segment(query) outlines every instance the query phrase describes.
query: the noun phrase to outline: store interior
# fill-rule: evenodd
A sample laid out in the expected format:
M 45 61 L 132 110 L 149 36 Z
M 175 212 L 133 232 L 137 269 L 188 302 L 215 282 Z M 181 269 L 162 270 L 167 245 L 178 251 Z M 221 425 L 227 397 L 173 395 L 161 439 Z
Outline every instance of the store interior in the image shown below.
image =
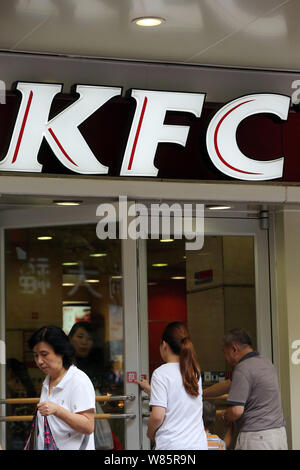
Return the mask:
M 59 326 L 68 334 L 73 324 L 79 321 L 86 321 L 93 325 L 93 347 L 98 366 L 96 383 L 98 394 L 124 395 L 123 366 L 124 351 L 121 244 L 120 240 L 100 240 L 97 236 L 94 224 L 5 230 L 6 295 L 7 381 L 7 397 L 39 396 L 44 376 L 35 364 L 27 343 L 32 333 L 41 326 L 52 324 Z M 231 371 L 225 363 L 222 351 L 222 339 L 225 332 L 235 327 L 243 327 L 249 332 L 256 347 L 255 277 L 253 236 L 206 236 L 202 250 L 185 250 L 185 239 L 165 238 L 147 240 L 147 275 L 149 350 L 149 376 L 162 362 L 159 352 L 160 337 L 165 326 L 172 321 L 182 321 L 187 324 L 198 356 L 204 387 L 230 378 Z M 29 423 L 9 423 L 7 427 L 7 449 L 21 448 Z M 110 425 L 124 448 L 124 420 L 112 420 Z M 124 407 L 124 401 L 105 403 L 104 412 L 121 413 Z M 33 408 L 16 405 L 9 413 L 14 414 L 30 414 Z M 218 432 L 224 432 L 217 423 Z

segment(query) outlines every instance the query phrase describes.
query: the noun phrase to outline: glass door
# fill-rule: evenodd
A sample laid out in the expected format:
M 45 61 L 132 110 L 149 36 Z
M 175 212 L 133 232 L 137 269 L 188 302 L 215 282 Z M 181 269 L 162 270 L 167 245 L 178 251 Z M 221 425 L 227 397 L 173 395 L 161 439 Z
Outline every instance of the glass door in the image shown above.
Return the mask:
M 148 239 L 140 243 L 141 312 L 147 312 L 141 322 L 142 336 L 147 335 L 147 341 L 142 349 L 142 372 L 150 379 L 154 369 L 162 364 L 159 347 L 162 331 L 169 322 L 182 321 L 188 326 L 198 357 L 202 373 L 203 388 L 231 377 L 232 371 L 225 362 L 222 350 L 222 340 L 225 333 L 233 328 L 245 328 L 252 338 L 254 346 L 264 355 L 272 360 L 271 335 L 271 322 L 269 296 L 268 243 L 267 230 L 261 230 L 257 219 L 221 219 L 205 218 L 204 246 L 198 250 L 186 250 L 185 240 L 173 238 Z M 144 438 L 143 442 L 144 448 L 149 448 L 149 442 L 146 437 L 147 417 L 149 411 L 148 398 L 144 396 L 141 400 L 143 419 Z M 217 420 L 213 431 L 222 436 L 225 430 Z M 224 408 L 225 402 L 217 402 L 218 407 Z
M 6 349 L 5 360 L 1 361 L 1 384 L 2 416 L 11 417 L 9 422 L 1 422 L 2 446 L 8 450 L 22 450 L 31 422 L 21 417 L 31 416 L 35 405 L 26 403 L 26 398 L 39 397 L 44 375 L 35 365 L 32 353 L 28 348 L 28 340 L 34 331 L 45 325 L 55 325 L 61 327 L 70 338 L 76 353 L 76 363 L 92 380 L 98 397 L 110 395 L 110 399 L 98 398 L 96 413 L 107 415 L 107 419 L 96 420 L 96 448 L 101 449 L 134 449 L 139 447 L 139 424 L 138 389 L 132 380 L 138 375 L 138 340 L 136 266 L 136 242 L 129 240 L 109 239 L 103 240 L 98 238 L 96 230 L 96 206 L 85 207 L 40 209 L 2 212 L 2 262 L 1 283 L 2 289 L 1 340 Z M 12 399 L 19 399 L 19 404 L 12 403 Z
M 43 378 L 38 369 L 34 367 L 31 354 L 27 347 L 27 340 L 32 331 L 46 324 L 56 324 L 69 333 L 74 324 L 80 321 L 92 324 L 92 335 L 85 335 L 93 345 L 91 355 L 78 360 L 91 376 L 100 397 L 109 392 L 113 399 L 99 402 L 98 412 L 110 415 L 104 428 L 114 440 L 114 448 L 137 449 L 151 447 L 146 432 L 149 402 L 133 380 L 143 375 L 150 379 L 153 370 L 161 363 L 158 346 L 162 330 L 169 321 L 182 320 L 187 323 L 197 350 L 205 386 L 230 376 L 221 351 L 221 343 L 224 332 L 232 327 L 244 327 L 249 331 L 259 352 L 272 359 L 267 230 L 261 230 L 258 219 L 205 218 L 204 247 L 200 250 L 186 250 L 185 240 L 175 239 L 168 241 L 159 239 L 137 240 L 130 238 L 100 240 L 97 235 L 97 204 L 69 208 L 42 208 L 1 211 L 1 260 L 0 283 L 1 288 L 0 345 L 0 398 L 5 399 L 38 395 Z M 26 421 L 1 422 L 1 442 L 3 447 L 9 449 L 21 448 L 28 425 Z M 29 406 L 10 404 L 1 403 L 1 416 L 31 415 L 32 410 Z M 119 205 L 114 204 L 117 215 Z

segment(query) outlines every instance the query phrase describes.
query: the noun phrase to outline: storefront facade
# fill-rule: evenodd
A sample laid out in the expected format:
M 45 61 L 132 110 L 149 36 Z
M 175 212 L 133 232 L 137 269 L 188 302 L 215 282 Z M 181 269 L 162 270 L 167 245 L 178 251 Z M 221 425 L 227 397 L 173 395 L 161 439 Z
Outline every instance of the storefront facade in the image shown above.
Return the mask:
M 257 141 L 263 147 L 260 159 L 264 161 L 285 156 L 285 172 L 281 178 L 257 181 L 230 177 L 202 158 L 210 121 L 222 106 L 241 97 L 256 94 L 282 95 L 292 99 L 293 89 L 291 85 L 297 78 L 297 74 L 266 71 L 240 70 L 110 61 L 83 60 L 41 56 L 3 54 L 0 58 L 3 83 L 12 91 L 14 82 L 37 84 L 63 84 L 67 96 L 73 84 L 123 88 L 115 104 L 115 114 L 99 115 L 92 125 L 112 143 L 97 147 L 97 133 L 90 147 L 103 152 L 102 166 L 111 168 L 107 173 L 66 170 L 48 141 L 38 158 L 42 171 L 22 166 L 25 158 L 36 164 L 32 149 L 22 152 L 19 135 L 25 136 L 27 96 L 23 95 L 24 113 L 21 117 L 19 133 L 2 136 L 2 156 L 10 154 L 9 142 L 23 159 L 17 171 L 0 161 L 1 214 L 1 399 L 9 396 L 8 381 L 13 375 L 8 369 L 8 359 L 15 359 L 25 365 L 36 390 L 41 386 L 41 377 L 35 370 L 26 342 L 31 332 L 45 324 L 56 324 L 68 331 L 76 319 L 92 320 L 96 327 L 103 368 L 111 367 L 99 385 L 99 392 L 123 397 L 106 409 L 108 413 L 121 415 L 109 423 L 124 449 L 150 448 L 145 433 L 149 405 L 132 380 L 142 375 L 149 377 L 160 362 L 158 354 L 159 337 L 165 324 L 174 320 L 183 320 L 188 324 L 199 356 L 205 385 L 231 376 L 221 352 L 222 336 L 228 328 L 243 327 L 249 330 L 258 350 L 273 361 L 278 371 L 290 448 L 299 450 L 298 375 L 299 321 L 297 288 L 300 266 L 297 245 L 300 222 L 299 210 L 300 194 L 297 176 L 297 122 L 295 109 L 286 119 L 293 122 L 287 130 L 276 132 L 267 118 L 239 128 L 240 148 L 247 139 L 246 149 L 257 150 Z M 181 154 L 174 145 L 164 153 L 165 143 L 159 146 L 157 175 L 136 173 L 132 176 L 122 170 L 125 157 L 131 158 L 133 152 L 127 152 L 131 123 L 137 123 L 131 145 L 138 152 L 136 140 L 141 137 L 142 107 L 138 115 L 126 102 L 125 92 L 131 89 L 203 95 L 203 102 L 208 103 L 207 118 L 200 127 L 201 106 L 194 112 L 193 121 L 180 121 L 180 109 L 170 117 L 168 128 L 186 125 L 192 138 L 181 145 L 189 153 Z M 195 218 L 195 204 L 204 204 L 204 247 L 198 250 L 187 250 L 183 240 L 174 238 L 173 242 L 161 243 L 162 237 L 151 238 L 150 225 L 148 238 L 135 240 L 131 238 L 100 240 L 96 230 L 100 219 L 99 204 L 109 204 L 116 209 L 117 225 L 121 223 L 120 196 L 126 196 L 129 207 L 136 202 L 148 209 L 146 218 L 151 216 L 152 204 L 191 204 L 190 218 Z M 2 447 L 16 448 L 15 428 L 3 422 L 1 426 Z M 52 203 L 59 200 L 80 200 L 83 204 L 73 207 L 58 207 Z M 13 91 L 10 95 L 10 124 L 18 121 L 11 111 L 17 107 Z M 51 109 L 52 118 L 71 103 L 68 97 L 57 109 Z M 123 120 L 128 120 L 127 138 L 120 139 Z M 278 155 L 283 143 L 280 132 L 284 132 L 285 152 Z M 2 417 L 13 412 L 2 404 Z M 170 215 L 173 223 L 181 215 L 175 211 Z M 53 239 L 41 241 L 36 239 L 46 235 Z M 115 155 L 109 167 L 110 153 Z M 215 210 L 220 205 L 231 208 Z M 82 135 L 89 130 L 81 128 Z

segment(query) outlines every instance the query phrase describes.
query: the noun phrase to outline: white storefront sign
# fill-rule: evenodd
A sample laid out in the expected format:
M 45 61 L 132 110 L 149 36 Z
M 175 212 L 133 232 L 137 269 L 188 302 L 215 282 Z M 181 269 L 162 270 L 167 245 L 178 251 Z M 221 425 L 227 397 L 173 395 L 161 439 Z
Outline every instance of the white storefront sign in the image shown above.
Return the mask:
M 240 123 L 246 118 L 252 115 L 260 113 L 270 113 L 277 116 L 283 120 L 287 120 L 290 104 L 290 98 L 282 95 L 266 94 L 251 95 L 244 96 L 231 102 L 218 111 L 211 121 L 207 133 L 207 148 L 211 159 L 216 167 L 223 173 L 237 179 L 257 181 L 260 180 L 268 180 L 280 178 L 283 173 L 284 160 L 283 156 L 274 160 L 264 161 L 260 161 L 249 158 L 242 153 L 237 145 L 236 136 L 237 129 Z
M 123 88 L 101 86 L 77 85 L 76 88 L 79 98 L 56 116 L 49 120 L 50 109 L 54 98 L 62 89 L 62 84 L 47 84 L 18 82 L 17 88 L 23 96 L 6 156 L 0 163 L 0 171 L 42 172 L 42 166 L 38 161 L 38 153 L 43 140 L 46 139 L 54 154 L 65 167 L 74 172 L 81 174 L 108 174 L 109 168 L 101 164 L 78 129 L 79 125 L 112 98 L 121 95 Z M 158 143 L 175 143 L 184 147 L 189 133 L 189 126 L 165 125 L 164 122 L 167 111 L 176 111 L 190 113 L 199 119 L 204 103 L 206 93 L 187 93 L 140 90 L 132 89 L 131 95 L 137 103 L 120 171 L 120 176 L 157 176 L 158 170 L 153 164 Z M 291 99 L 287 96 L 263 93 L 250 95 L 239 98 L 227 104 L 218 111 L 211 121 L 207 131 L 206 141 L 209 157 L 217 169 L 228 176 L 241 180 L 260 181 L 280 178 L 283 173 L 284 155 L 276 156 L 274 160 L 262 161 L 249 158 L 240 151 L 236 139 L 236 132 L 239 124 L 249 116 L 261 113 L 269 113 L 287 121 Z M 101 139 L 101 127 L 97 138 Z

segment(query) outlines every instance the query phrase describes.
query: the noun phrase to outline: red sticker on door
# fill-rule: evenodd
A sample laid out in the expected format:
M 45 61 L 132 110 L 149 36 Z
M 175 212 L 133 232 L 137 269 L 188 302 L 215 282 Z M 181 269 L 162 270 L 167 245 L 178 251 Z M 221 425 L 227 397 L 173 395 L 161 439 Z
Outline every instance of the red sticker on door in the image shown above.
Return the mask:
M 130 371 L 129 373 L 128 371 L 126 375 L 127 379 L 127 383 L 133 383 L 136 379 L 137 381 L 137 372 L 135 371 Z

